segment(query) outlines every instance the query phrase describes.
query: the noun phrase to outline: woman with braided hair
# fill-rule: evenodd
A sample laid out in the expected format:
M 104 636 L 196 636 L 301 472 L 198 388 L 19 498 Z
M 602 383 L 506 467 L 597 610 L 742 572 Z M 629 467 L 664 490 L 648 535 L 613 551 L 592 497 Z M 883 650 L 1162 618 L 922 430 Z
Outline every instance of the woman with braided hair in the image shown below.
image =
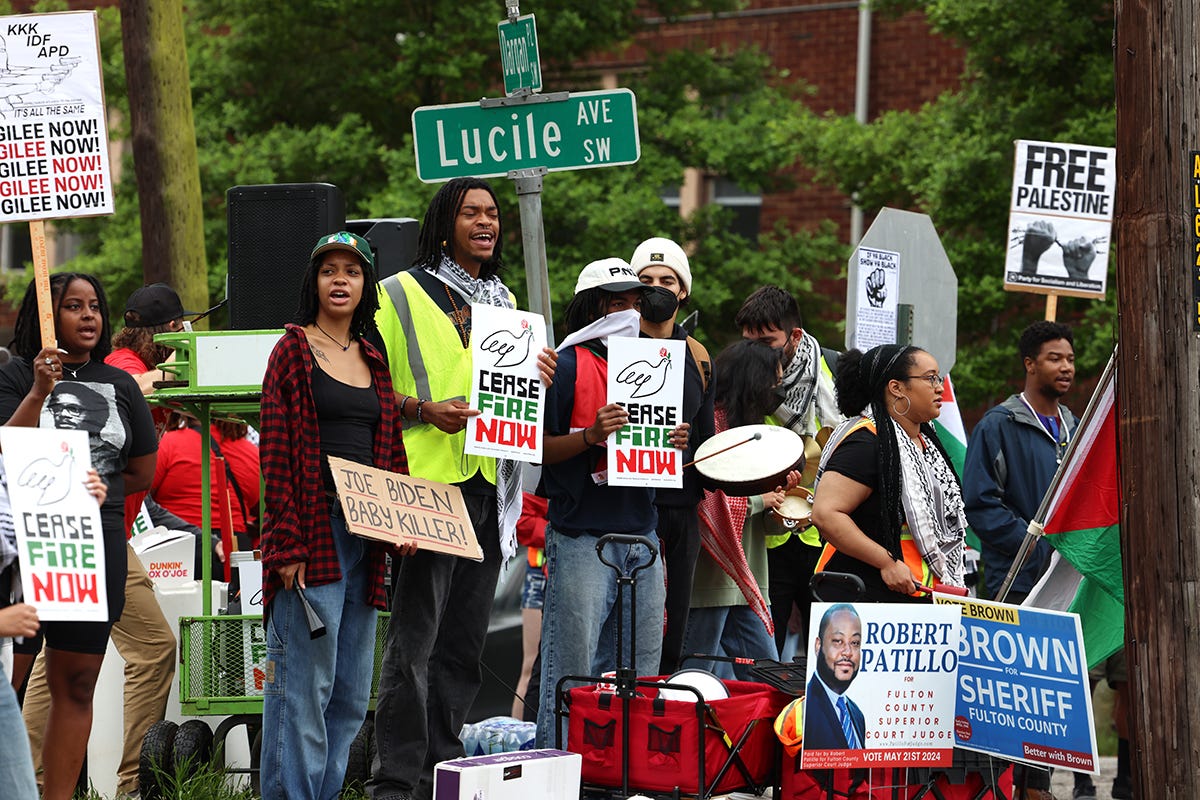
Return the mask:
M 933 355 L 915 346 L 883 345 L 864 353 L 852 349 L 839 360 L 836 382 L 839 409 L 849 418 L 836 429 L 822 453 L 812 517 L 826 544 L 816 571 L 849 572 L 863 578 L 868 601 L 896 602 L 920 598 L 919 587 L 932 587 L 935 582 L 962 587 L 965 519 L 960 485 L 944 449 L 929 423 L 939 416 L 944 382 Z

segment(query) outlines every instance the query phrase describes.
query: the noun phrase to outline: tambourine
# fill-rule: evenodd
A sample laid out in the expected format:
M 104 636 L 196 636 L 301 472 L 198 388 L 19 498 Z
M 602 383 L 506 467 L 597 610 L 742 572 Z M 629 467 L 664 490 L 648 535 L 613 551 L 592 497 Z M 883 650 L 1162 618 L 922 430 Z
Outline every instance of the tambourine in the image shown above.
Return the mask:
M 796 487 L 788 492 L 779 507 L 773 510 L 774 514 L 779 517 L 785 527 L 790 530 L 807 528 L 811 525 L 812 507 L 814 496 L 809 489 L 802 487 Z

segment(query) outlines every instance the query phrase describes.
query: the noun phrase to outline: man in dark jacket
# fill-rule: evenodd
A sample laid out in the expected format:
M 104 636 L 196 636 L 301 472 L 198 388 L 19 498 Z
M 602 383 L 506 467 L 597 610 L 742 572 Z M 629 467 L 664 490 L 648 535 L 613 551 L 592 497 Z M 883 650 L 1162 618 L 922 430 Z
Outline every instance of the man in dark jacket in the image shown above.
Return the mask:
M 1019 347 L 1025 370 L 1024 389 L 986 413 L 970 437 L 964 467 L 963 492 L 968 521 L 980 540 L 986 597 L 994 598 L 1005 580 L 1026 534 L 1029 520 L 1033 518 L 1061 462 L 1078 420 L 1058 401 L 1070 390 L 1075 374 L 1072 330 L 1066 325 L 1040 320 L 1027 327 L 1020 336 Z M 1049 565 L 1051 547 L 1045 538 L 1032 550 L 1004 598 L 1007 603 L 1021 603 Z M 1030 768 L 1025 779 L 1024 800 L 1054 800 L 1049 791 L 1049 774 L 1043 770 Z
M 1078 420 L 1058 401 L 1070 390 L 1075 373 L 1072 331 L 1067 325 L 1039 320 L 1025 329 L 1018 343 L 1026 372 L 1024 390 L 988 411 L 971 434 L 964 467 L 964 499 L 968 521 L 980 539 L 987 597 L 994 598 L 1009 570 L 1025 537 L 1029 520 L 1033 518 L 1065 452 Z M 1028 594 L 1048 564 L 1051 546 L 1042 540 L 1017 575 L 1005 601 L 1017 604 Z

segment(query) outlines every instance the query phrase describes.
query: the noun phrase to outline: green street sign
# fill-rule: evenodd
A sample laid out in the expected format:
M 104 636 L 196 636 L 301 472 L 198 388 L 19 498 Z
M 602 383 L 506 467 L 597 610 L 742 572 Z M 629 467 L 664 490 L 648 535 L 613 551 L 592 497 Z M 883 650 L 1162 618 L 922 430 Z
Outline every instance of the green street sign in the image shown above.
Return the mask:
M 506 94 L 511 95 L 524 87 L 538 93 L 542 88 L 542 80 L 534 14 L 518 16 L 514 22 L 502 21 L 497 24 L 505 89 Z
M 633 164 L 641 157 L 635 96 L 628 88 L 557 95 L 532 95 L 525 101 L 504 99 L 416 108 L 412 116 L 417 175 L 424 182 L 438 182 L 465 176 L 489 177 L 502 176 L 514 170 L 544 167 L 549 172 Z

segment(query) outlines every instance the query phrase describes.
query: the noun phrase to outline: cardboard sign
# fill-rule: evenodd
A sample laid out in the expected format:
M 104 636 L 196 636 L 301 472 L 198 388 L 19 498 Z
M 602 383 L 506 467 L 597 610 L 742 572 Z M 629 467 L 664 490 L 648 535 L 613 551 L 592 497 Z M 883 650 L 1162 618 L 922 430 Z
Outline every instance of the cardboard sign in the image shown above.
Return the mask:
M 4 49 L 0 70 L 0 184 L 0 222 L 91 216 L 114 213 L 97 25 L 95 11 L 0 17 L 0 48 Z
M 814 603 L 811 611 L 807 685 L 805 696 L 801 765 L 803 769 L 925 766 L 951 766 L 954 741 L 953 724 L 959 641 L 959 609 L 954 606 L 931 606 L 923 604 Z
M 622 403 L 629 415 L 629 423 L 608 437 L 608 483 L 614 486 L 648 486 L 674 488 L 682 487 L 683 452 L 670 443 L 671 432 L 682 420 L 683 381 L 686 343 L 682 341 L 613 336 L 609 338 L 607 399 L 609 403 Z
M 36 607 L 41 621 L 108 621 L 104 539 L 99 505 L 85 487 L 86 473 L 92 466 L 87 432 L 39 428 L 1 427 L 0 446 L 3 450 L 26 602 Z
M 858 284 L 854 333 L 854 346 L 863 351 L 879 345 L 897 343 L 897 314 L 900 291 L 900 253 L 860 246 L 856 251 Z
M 482 413 L 467 422 L 466 453 L 538 463 L 541 459 L 542 449 L 545 388 L 541 382 L 537 358 L 546 344 L 545 319 L 539 314 L 478 304 L 472 307 L 472 355 L 474 370 L 469 405 Z
M 954 727 L 957 746 L 1042 766 L 1051 766 L 1098 774 L 1099 767 L 1087 667 L 1079 618 L 1076 614 L 940 595 L 934 598 L 942 607 L 959 606 L 962 610 L 962 636 L 959 646 L 958 700 Z
M 333 474 L 341 507 L 350 532 L 363 537 L 398 545 L 416 542 L 419 548 L 481 561 L 483 556 L 459 488 L 384 470 L 332 456 L 328 459 Z
M 1109 246 L 1115 197 L 1116 167 L 1114 148 L 1023 140 L 1017 140 L 1009 224 L 1010 238 L 1005 266 L 1004 289 L 1088 297 L 1105 296 Z

